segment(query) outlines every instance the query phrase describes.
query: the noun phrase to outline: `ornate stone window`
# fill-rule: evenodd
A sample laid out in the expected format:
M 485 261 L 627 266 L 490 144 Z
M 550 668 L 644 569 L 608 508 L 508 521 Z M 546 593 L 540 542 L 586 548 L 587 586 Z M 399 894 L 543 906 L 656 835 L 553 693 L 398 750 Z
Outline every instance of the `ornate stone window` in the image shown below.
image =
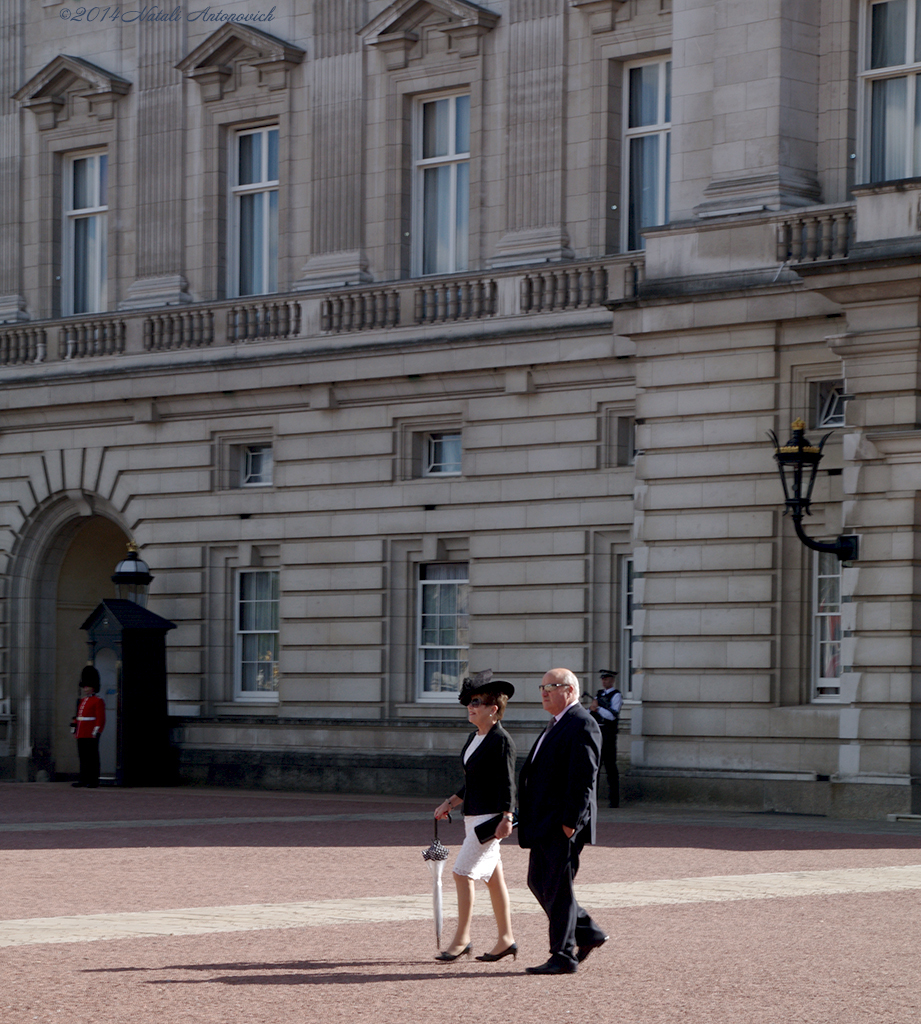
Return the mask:
M 470 194 L 470 95 L 460 95 L 419 99 L 415 109 L 414 273 L 423 275 L 458 272 L 468 268 L 468 253 Z
M 619 653 L 620 663 L 618 668 L 620 688 L 625 696 L 630 697 L 633 692 L 633 679 L 635 671 L 634 660 L 634 560 L 632 556 L 622 556 L 618 559 L 619 565 Z
M 277 570 L 242 569 L 237 572 L 235 647 L 235 695 L 237 700 L 256 700 L 277 699 L 279 672 L 279 574 Z
M 66 157 L 64 168 L 64 239 L 61 282 L 62 288 L 61 303 L 63 315 L 98 312 L 107 309 L 107 247 L 108 213 L 107 198 L 108 156 L 104 151 L 86 154 L 82 153 Z
M 232 143 L 233 184 L 231 191 L 231 241 L 229 295 L 240 296 L 272 293 L 278 290 L 278 262 L 279 130 L 273 126 L 234 132 Z
M 274 459 L 271 433 L 267 431 L 255 433 L 247 432 L 222 434 L 215 437 L 214 467 L 216 471 L 212 485 L 217 490 L 233 490 L 243 488 L 271 487 L 274 483 Z
M 871 183 L 908 178 L 921 174 L 921 14 L 917 0 L 882 0 L 868 5 L 861 66 L 864 137 L 864 179 Z
M 419 568 L 417 611 L 417 693 L 420 698 L 435 698 L 454 697 L 459 691 L 462 680 L 468 672 L 469 624 L 468 600 L 469 568 L 467 562 L 423 563 Z
M 839 699 L 841 687 L 841 564 L 835 555 L 827 552 L 816 552 L 814 561 L 812 607 L 813 615 L 813 700 Z
M 656 60 L 628 65 L 625 69 L 624 98 L 624 192 L 623 203 L 626 211 L 624 244 L 627 250 L 639 250 L 645 247 L 642 232 L 644 228 L 666 223 L 668 218 L 671 111 L 671 60 L 665 56 Z
M 463 473 L 463 441 L 461 416 L 447 414 L 442 416 L 413 418 L 396 422 L 394 442 L 396 456 L 394 470 L 394 480 L 408 480 L 457 475 Z

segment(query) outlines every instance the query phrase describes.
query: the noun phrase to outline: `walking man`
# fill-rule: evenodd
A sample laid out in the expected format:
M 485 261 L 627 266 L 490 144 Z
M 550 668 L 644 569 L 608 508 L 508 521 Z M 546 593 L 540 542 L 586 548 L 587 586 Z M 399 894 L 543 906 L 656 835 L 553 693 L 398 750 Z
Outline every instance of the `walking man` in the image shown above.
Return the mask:
M 576 973 L 579 964 L 595 949 L 604 944 L 608 937 L 576 900 L 573 885 L 584 844 L 594 843 L 597 812 L 596 786 L 601 748 L 600 728 L 579 702 L 580 684 L 570 669 L 555 668 L 544 675 L 540 688 L 543 707 L 552 716 L 546 731 L 538 738 L 521 771 L 519 781 L 519 845 L 530 850 L 528 885 L 549 918 L 550 958 L 546 963 L 526 969 L 527 973 L 552 975 Z

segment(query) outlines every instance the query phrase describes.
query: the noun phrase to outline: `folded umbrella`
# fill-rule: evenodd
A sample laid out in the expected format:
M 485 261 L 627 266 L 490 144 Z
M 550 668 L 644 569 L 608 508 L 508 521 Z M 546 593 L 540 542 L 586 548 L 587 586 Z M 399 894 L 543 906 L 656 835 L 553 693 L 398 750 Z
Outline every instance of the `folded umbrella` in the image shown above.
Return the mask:
M 449 851 L 440 841 L 438 837 L 438 820 L 434 819 L 434 838 L 432 844 L 422 852 L 423 859 L 427 862 L 433 878 L 433 908 L 436 938 L 436 946 L 440 948 L 443 919 L 442 875 L 445 863 L 449 855 Z M 451 821 L 449 814 L 447 821 Z

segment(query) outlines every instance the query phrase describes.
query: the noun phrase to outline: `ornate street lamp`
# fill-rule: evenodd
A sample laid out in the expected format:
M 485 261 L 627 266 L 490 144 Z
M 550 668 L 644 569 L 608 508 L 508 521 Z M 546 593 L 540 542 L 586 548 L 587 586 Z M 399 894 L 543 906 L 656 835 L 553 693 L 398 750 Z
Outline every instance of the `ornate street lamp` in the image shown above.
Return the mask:
M 149 586 L 154 577 L 150 574 L 149 567 L 139 556 L 136 543 L 132 542 L 127 545 L 128 552 L 125 558 L 119 562 L 111 579 L 116 585 L 116 591 L 118 599 L 128 600 L 146 608 L 148 598 Z
M 822 450 L 831 432 L 824 435 L 818 445 L 812 444 L 804 435 L 805 422 L 800 418 L 792 422 L 793 434 L 785 445 L 781 445 L 773 431 L 768 431 L 775 448 L 774 457 L 777 463 L 785 495 L 785 513 L 791 513 L 796 533 L 803 544 L 813 550 L 832 553 L 841 561 L 850 561 L 859 558 L 859 537 L 855 535 L 840 535 L 832 542 L 815 541 L 804 532 L 801 521 L 805 515 L 811 515 L 810 505 L 812 492 L 820 462 L 823 456 Z

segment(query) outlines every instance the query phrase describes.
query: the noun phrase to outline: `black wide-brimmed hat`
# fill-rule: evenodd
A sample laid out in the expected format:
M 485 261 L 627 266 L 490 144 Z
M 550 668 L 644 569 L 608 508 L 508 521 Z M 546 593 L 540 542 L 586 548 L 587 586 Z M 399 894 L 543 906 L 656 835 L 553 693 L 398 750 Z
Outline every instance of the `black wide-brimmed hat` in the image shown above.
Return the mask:
M 465 706 L 469 705 L 471 698 L 479 693 L 505 694 L 510 699 L 515 693 L 514 687 L 509 681 L 493 678 L 492 670 L 488 669 L 473 676 L 465 678 L 458 696 L 460 703 Z

